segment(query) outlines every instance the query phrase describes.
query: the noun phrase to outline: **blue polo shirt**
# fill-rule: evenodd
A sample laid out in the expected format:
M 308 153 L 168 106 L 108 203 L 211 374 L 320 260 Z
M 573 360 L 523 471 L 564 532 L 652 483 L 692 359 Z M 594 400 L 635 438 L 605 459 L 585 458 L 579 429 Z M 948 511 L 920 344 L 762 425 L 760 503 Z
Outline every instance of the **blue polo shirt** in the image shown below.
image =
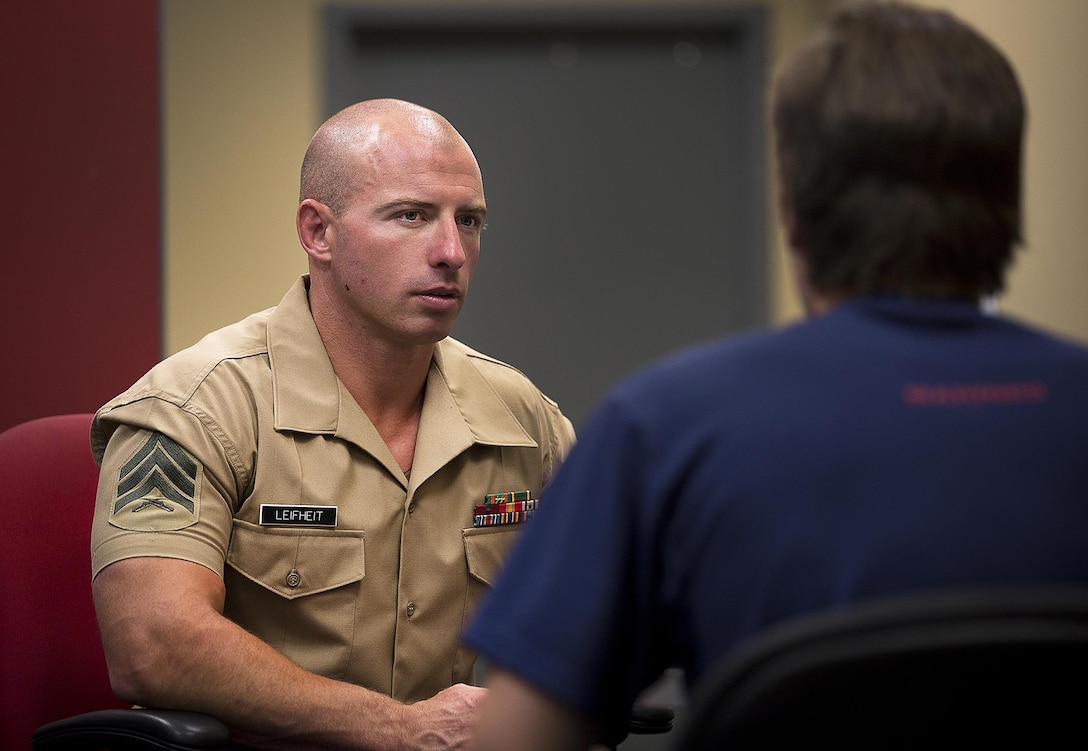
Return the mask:
M 541 500 L 540 507 L 465 637 L 486 658 L 614 729 L 621 728 L 636 694 L 670 665 L 681 665 L 692 683 L 714 660 L 756 630 L 793 615 L 881 595 L 966 585 L 1088 582 L 1088 350 L 962 303 L 866 298 L 846 303 L 820 318 L 774 332 L 751 335 L 687 351 L 635 374 L 614 388 L 579 435 L 579 441 Z

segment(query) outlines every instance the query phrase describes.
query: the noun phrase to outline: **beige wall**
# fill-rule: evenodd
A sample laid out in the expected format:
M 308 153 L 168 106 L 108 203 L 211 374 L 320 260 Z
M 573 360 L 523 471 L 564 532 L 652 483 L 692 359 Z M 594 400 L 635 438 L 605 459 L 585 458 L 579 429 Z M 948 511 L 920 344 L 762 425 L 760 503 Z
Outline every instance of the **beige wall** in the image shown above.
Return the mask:
M 320 116 L 319 0 L 163 0 L 165 271 L 164 347 L 168 353 L 188 345 L 208 331 L 277 302 L 293 278 L 306 269 L 293 224 L 299 162 Z M 1006 52 L 1018 70 L 1030 107 L 1026 168 L 1026 250 L 1014 270 L 1003 306 L 1007 311 L 1088 342 L 1088 138 L 1088 89 L 1079 78 L 1088 67 L 1088 50 L 1077 37 L 1088 28 L 1088 1 L 1064 0 L 932 0 L 927 4 L 947 7 L 976 26 Z M 770 10 L 771 57 L 786 55 L 835 0 L 764 0 Z M 781 266 L 782 250 L 776 245 L 766 250 L 775 262 L 772 317 L 779 322 L 798 316 L 798 305 Z
M 1025 244 L 1012 274 L 1003 306 L 1005 310 L 1088 342 L 1088 136 L 1088 87 L 1082 79 L 1088 68 L 1088 49 L 1083 38 L 1088 29 L 1088 3 L 1081 0 L 944 0 L 929 4 L 945 7 L 973 24 L 1004 51 L 1017 70 L 1026 97 L 1029 114 L 1025 169 Z

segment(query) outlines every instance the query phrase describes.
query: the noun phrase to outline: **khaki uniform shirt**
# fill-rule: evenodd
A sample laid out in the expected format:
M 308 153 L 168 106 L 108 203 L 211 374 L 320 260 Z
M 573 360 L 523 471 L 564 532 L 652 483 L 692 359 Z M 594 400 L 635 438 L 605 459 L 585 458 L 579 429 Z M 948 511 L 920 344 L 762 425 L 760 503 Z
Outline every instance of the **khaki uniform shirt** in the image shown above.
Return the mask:
M 214 333 L 155 367 L 141 381 L 99 410 L 92 427 L 92 449 L 102 469 L 92 535 L 92 574 L 121 559 L 148 556 L 179 558 L 204 565 L 225 578 L 227 616 L 313 673 L 366 686 L 408 703 L 423 699 L 456 682 L 471 682 L 475 656 L 460 646 L 460 634 L 475 605 L 494 578 L 519 528 L 515 525 L 473 528 L 474 507 L 491 493 L 530 489 L 535 498 L 573 442 L 572 424 L 520 372 L 448 338 L 437 345 L 428 377 L 410 480 L 401 470 L 377 432 L 334 373 L 308 308 L 307 279 L 303 276 L 278 306 Z

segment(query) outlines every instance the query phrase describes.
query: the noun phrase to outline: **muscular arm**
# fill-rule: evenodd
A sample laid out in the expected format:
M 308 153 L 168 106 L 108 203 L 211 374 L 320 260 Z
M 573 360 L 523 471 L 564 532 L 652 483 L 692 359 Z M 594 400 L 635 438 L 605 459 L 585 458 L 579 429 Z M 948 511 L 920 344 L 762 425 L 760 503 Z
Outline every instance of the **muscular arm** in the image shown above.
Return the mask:
M 390 749 L 463 748 L 484 689 L 460 685 L 444 690 L 430 700 L 407 706 L 379 693 L 312 674 L 222 616 L 225 586 L 217 575 L 201 565 L 169 558 L 133 558 L 110 564 L 95 578 L 93 590 L 112 686 L 120 698 L 141 705 L 198 711 L 213 715 L 229 725 L 236 739 L 257 748 Z
M 572 708 L 562 704 L 511 673 L 492 667 L 487 680 L 488 693 L 481 706 L 471 748 L 475 751 L 508 751 L 513 748 L 522 751 L 577 751 L 591 748 L 598 734 L 590 721 Z

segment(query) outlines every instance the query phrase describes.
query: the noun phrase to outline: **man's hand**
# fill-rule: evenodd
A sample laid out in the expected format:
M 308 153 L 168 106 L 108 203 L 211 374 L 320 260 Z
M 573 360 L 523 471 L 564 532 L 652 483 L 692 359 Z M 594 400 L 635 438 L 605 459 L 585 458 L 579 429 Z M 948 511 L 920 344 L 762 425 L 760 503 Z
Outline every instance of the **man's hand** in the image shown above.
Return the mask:
M 404 739 L 404 748 L 413 751 L 430 751 L 440 749 L 467 749 L 480 704 L 486 695 L 485 689 L 464 684 L 456 684 L 440 692 L 431 698 L 411 705 L 407 708 L 411 717 L 409 736 Z

